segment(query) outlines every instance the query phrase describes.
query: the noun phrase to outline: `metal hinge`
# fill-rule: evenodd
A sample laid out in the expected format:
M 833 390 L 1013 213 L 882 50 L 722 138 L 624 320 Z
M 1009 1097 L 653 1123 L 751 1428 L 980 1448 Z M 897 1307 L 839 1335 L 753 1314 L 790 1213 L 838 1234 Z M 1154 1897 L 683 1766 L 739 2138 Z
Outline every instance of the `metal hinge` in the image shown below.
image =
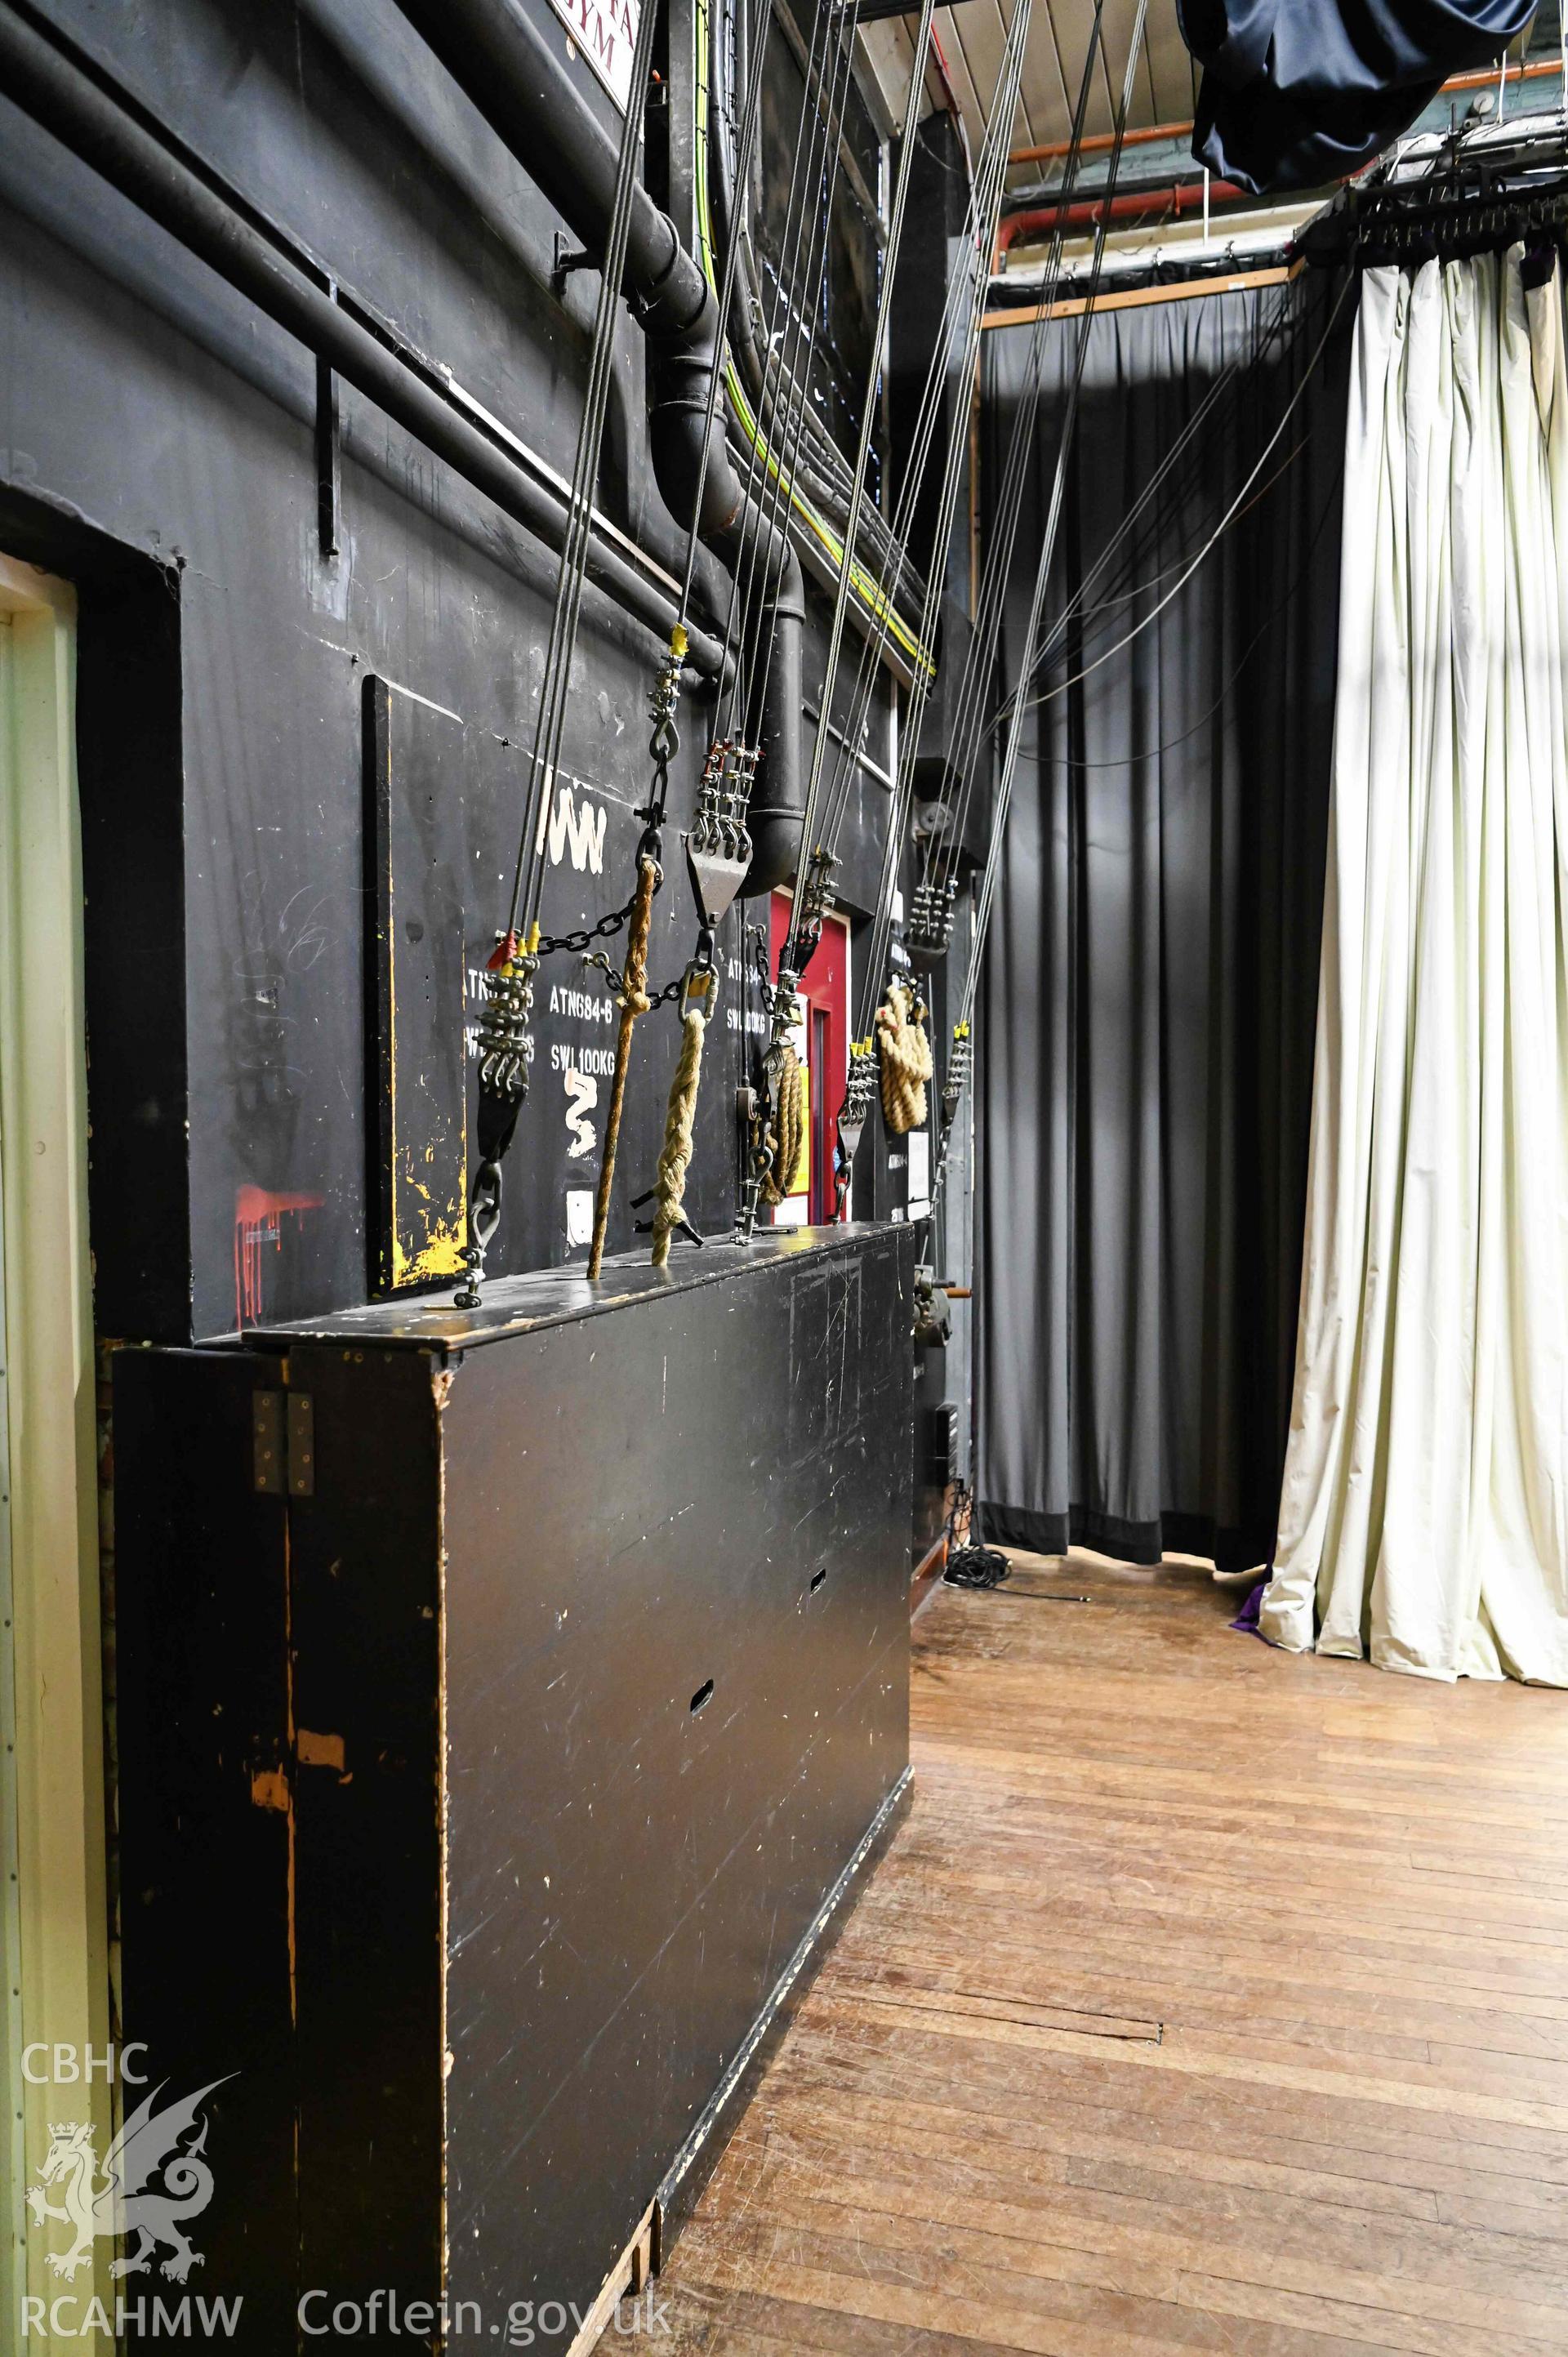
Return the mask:
M 276 1390 L 257 1390 L 252 1395 L 253 1488 L 258 1493 L 306 1497 L 314 1495 L 315 1482 L 313 1400 L 309 1394 Z

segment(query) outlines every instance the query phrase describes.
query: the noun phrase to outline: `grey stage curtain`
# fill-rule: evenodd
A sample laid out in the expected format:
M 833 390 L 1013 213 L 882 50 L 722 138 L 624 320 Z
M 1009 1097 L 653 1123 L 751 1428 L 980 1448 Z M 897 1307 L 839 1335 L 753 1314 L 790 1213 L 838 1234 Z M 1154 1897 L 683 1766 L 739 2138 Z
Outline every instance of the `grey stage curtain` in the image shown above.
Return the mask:
M 1075 1543 L 1144 1563 L 1167 1551 L 1213 1555 L 1224 1569 L 1266 1561 L 1272 1551 L 1294 1351 L 1320 933 L 1337 634 L 1340 479 L 1352 304 L 1325 277 L 1294 285 L 1122 309 L 1094 320 L 1049 619 L 1089 584 L 1035 688 L 1052 690 L 1105 652 L 1168 594 L 1239 492 L 1298 390 L 1301 396 L 1230 531 L 1156 620 L 1076 685 L 1034 705 L 1018 775 L 981 1004 L 976 1489 L 989 1537 L 1053 1554 Z M 1006 687 L 1014 685 L 1078 321 L 1054 322 L 1003 651 Z M 987 483 L 994 488 L 1029 357 L 1030 329 L 1016 326 L 986 335 Z M 1214 402 L 1108 571 L 1089 576 L 1208 394 Z

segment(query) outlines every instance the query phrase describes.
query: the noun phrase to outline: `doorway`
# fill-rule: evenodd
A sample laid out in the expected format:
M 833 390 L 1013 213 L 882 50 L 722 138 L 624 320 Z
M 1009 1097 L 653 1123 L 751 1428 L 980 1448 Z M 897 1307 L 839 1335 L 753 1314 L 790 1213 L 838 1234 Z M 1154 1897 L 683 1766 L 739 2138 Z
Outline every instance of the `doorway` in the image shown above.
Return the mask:
M 775 1226 L 819 1225 L 832 1220 L 835 1202 L 833 1170 L 837 1117 L 843 1100 L 848 1068 L 850 933 L 846 920 L 831 912 L 824 921 L 822 938 L 798 988 L 801 1018 L 795 1036 L 796 1050 L 804 1070 L 806 1121 L 802 1149 L 790 1190 L 772 1213 Z M 787 891 L 774 890 L 770 905 L 770 957 L 775 973 L 789 925 L 792 899 Z
M 27 2189 L 58 2210 L 67 2179 L 39 2186 L 56 2123 L 90 2126 L 99 2160 L 107 2152 L 111 2115 L 111 2021 L 102 1751 L 96 1394 L 87 1218 L 87 1125 L 81 839 L 75 757 L 76 598 L 69 585 L 0 554 L 0 1843 L 5 1874 L 0 1927 L 0 2003 L 5 2007 L 4 2271 L 5 2342 L 20 2336 L 23 2300 L 66 2301 L 58 2323 L 81 2350 L 109 2350 L 112 2341 L 84 2324 L 104 2274 L 91 2255 L 67 2278 L 46 2265 L 81 2239 L 64 2220 L 29 2221 Z

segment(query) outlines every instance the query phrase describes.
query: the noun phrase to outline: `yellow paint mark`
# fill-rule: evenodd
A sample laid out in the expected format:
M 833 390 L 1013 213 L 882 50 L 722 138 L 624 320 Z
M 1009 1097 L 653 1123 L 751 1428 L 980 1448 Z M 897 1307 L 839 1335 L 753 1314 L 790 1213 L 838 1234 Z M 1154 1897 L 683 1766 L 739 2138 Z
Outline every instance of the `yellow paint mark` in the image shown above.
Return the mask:
M 290 1803 L 287 1780 L 283 1770 L 252 1770 L 251 1784 L 252 1805 L 287 1814 Z
M 466 1209 L 459 1219 L 440 1221 L 420 1249 L 410 1252 L 402 1234 L 393 1232 L 392 1281 L 395 1288 L 425 1280 L 463 1275 L 467 1266 L 464 1256 L 467 1236 Z
M 295 1753 L 302 1765 L 327 1767 L 343 1774 L 345 1767 L 345 1740 L 339 1734 L 323 1734 L 299 1727 L 295 1738 Z

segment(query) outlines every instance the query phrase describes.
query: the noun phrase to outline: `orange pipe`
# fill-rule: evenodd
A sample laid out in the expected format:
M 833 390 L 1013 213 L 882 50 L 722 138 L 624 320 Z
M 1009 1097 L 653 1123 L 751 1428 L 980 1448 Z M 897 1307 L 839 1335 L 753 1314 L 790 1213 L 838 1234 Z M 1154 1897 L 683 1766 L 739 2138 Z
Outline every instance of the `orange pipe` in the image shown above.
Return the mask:
M 1124 144 L 1129 145 L 1177 137 L 1191 132 L 1195 125 L 1189 121 L 1128 129 L 1124 135 Z M 1008 159 L 1009 167 L 1051 160 L 1065 156 L 1072 151 L 1070 140 L 1013 151 Z M 1114 134 L 1087 135 L 1080 143 L 1080 153 L 1087 154 L 1109 151 L 1114 145 Z
M 1124 135 L 1124 145 L 1144 144 L 1184 136 L 1195 129 L 1192 121 L 1129 129 Z M 1009 167 L 1060 159 L 1071 152 L 1071 141 L 1061 141 L 1014 151 L 1008 156 Z M 1513 81 L 1561 74 L 1561 64 L 1555 59 L 1518 62 L 1506 68 L 1506 80 Z M 1498 70 L 1487 68 L 1466 72 L 1451 78 L 1442 86 L 1444 91 L 1487 87 L 1499 81 Z M 1114 145 L 1114 134 L 1088 135 L 1080 144 L 1080 154 L 1106 152 Z
M 1074 202 L 1027 209 L 1004 217 L 998 226 L 996 253 L 998 263 L 1014 243 L 1042 231 L 1091 230 L 1104 221 L 1144 219 L 1157 221 L 1202 211 L 1206 195 L 1202 180 L 1192 180 L 1165 188 L 1120 194 L 1109 199 L 1091 198 Z M 1211 207 L 1245 201 L 1255 204 L 1258 200 L 1236 184 L 1216 178 L 1208 183 L 1208 199 Z

